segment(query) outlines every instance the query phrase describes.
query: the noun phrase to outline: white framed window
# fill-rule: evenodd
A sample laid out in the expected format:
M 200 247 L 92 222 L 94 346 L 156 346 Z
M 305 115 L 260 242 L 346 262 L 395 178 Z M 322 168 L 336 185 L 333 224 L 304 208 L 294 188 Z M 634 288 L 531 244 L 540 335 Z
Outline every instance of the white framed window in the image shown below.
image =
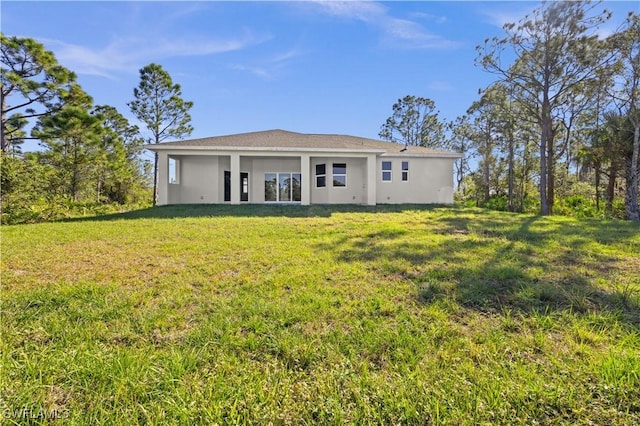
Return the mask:
M 169 171 L 168 176 L 170 185 L 171 184 L 179 184 L 180 168 L 180 161 L 177 159 L 169 157 L 168 161 Z
M 316 187 L 320 188 L 321 187 L 326 187 L 326 165 L 324 164 L 316 164 L 315 168 L 316 172 Z
M 382 161 L 382 181 L 385 182 L 391 182 L 392 180 L 392 162 L 390 161 Z
M 333 163 L 332 168 L 332 173 L 333 187 L 347 187 L 347 174 L 346 163 Z
M 402 161 L 402 175 L 401 177 L 402 181 L 407 182 L 409 179 L 409 162 L 407 161 Z
M 285 173 L 265 173 L 265 202 L 279 202 L 284 203 L 301 201 L 301 174 L 293 172 L 294 173 L 287 172 Z

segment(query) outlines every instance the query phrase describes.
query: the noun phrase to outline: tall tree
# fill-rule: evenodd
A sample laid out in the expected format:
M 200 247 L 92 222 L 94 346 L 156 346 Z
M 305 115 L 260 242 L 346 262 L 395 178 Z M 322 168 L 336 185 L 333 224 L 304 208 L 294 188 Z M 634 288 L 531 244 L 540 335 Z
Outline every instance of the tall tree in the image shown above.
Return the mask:
M 627 165 L 627 181 L 625 205 L 628 220 L 640 221 L 639 194 L 640 166 L 639 162 L 640 150 L 640 15 L 631 13 L 628 17 L 626 29 L 613 36 L 614 44 L 617 48 L 619 74 L 618 72 L 619 89 L 614 97 L 618 108 L 630 123 L 632 131 L 632 141 L 631 156 Z
M 608 11 L 596 12 L 597 4 L 592 6 L 584 1 L 548 2 L 535 9 L 531 16 L 527 16 L 517 24 L 509 23 L 504 25 L 506 37 L 486 40 L 485 45 L 478 47 L 479 55 L 477 63 L 490 72 L 497 74 L 517 87 L 514 93 L 529 115 L 535 118 L 540 129 L 539 159 L 540 163 L 540 212 L 544 215 L 552 214 L 554 195 L 554 163 L 558 125 L 557 119 L 560 110 L 569 103 L 579 87 L 596 78 L 596 71 L 606 65 L 608 59 L 600 47 L 596 29 L 612 15 Z M 515 62 L 510 65 L 502 64 L 502 58 L 506 50 L 510 50 L 507 54 L 515 56 Z
M 382 139 L 404 144 L 408 146 L 419 146 L 433 148 L 443 148 L 445 143 L 444 130 L 444 126 L 439 120 L 434 101 L 427 98 L 417 97 L 408 95 L 403 98 L 398 100 L 393 106 L 393 113 L 382 126 L 379 135 Z
M 507 156 L 508 192 L 507 190 L 508 210 L 511 211 L 515 211 L 515 167 L 516 144 L 515 139 L 515 123 L 513 103 L 512 101 L 513 95 L 512 90 L 507 89 L 509 92 L 506 97 L 506 103 L 502 104 L 502 110 L 504 118 L 504 135 L 505 149 Z
M 617 180 L 624 171 L 626 164 L 630 163 L 632 155 L 632 142 L 633 129 L 629 120 L 619 111 L 609 110 L 604 115 L 604 125 L 598 136 L 598 143 L 604 147 L 604 151 L 602 157 L 608 165 L 606 173 L 608 178 L 606 194 L 606 210 L 610 213 L 612 212 Z M 631 179 L 627 179 L 628 184 Z
M 41 155 L 44 160 L 55 167 L 58 173 L 58 181 L 53 184 L 59 187 L 64 195 L 68 195 L 75 201 L 79 200 L 79 196 L 84 184 L 86 184 L 95 159 L 96 145 L 102 132 L 100 120 L 96 117 L 90 114 L 92 99 L 78 88 L 74 90 L 70 101 L 59 110 L 54 113 L 41 117 L 32 134 L 41 140 L 40 145 L 46 149 Z
M 190 125 L 191 117 L 188 111 L 193 107 L 193 102 L 183 100 L 180 84 L 174 84 L 168 72 L 163 69 L 160 65 L 153 63 L 143 67 L 140 71 L 140 82 L 138 87 L 134 89 L 134 100 L 128 104 L 133 114 L 146 125 L 151 135 L 146 141 L 157 144 L 169 138 L 182 138 L 191 134 L 194 128 Z M 154 156 L 154 166 L 153 170 L 154 180 L 154 189 L 153 204 L 157 205 L 158 167 L 158 152 Z
M 496 149 L 499 142 L 503 137 L 504 127 L 501 114 L 501 110 L 505 95 L 501 85 L 493 85 L 483 92 L 481 99 L 472 103 L 467 112 L 470 118 L 471 129 L 470 138 L 474 147 L 478 154 L 480 159 L 479 166 L 481 170 L 478 176 L 479 180 L 479 188 L 482 193 L 482 198 L 481 203 L 484 204 L 489 201 L 491 194 L 491 188 L 492 176 L 494 181 L 498 165 Z
M 504 162 L 506 167 L 507 181 L 507 208 L 510 212 L 515 210 L 515 178 L 516 146 L 515 135 L 516 131 L 515 127 L 519 115 L 519 110 L 516 103 L 513 102 L 513 86 L 506 82 L 496 82 L 489 86 L 484 92 L 480 101 L 480 110 L 489 116 L 483 118 L 491 122 L 495 136 L 495 142 L 499 152 L 506 155 Z
M 105 196 L 107 201 L 123 204 L 134 198 L 145 183 L 145 178 L 139 156 L 142 150 L 143 141 L 139 134 L 138 126 L 133 125 L 112 106 L 104 105 L 95 107 L 92 113 L 100 119 L 104 130 L 98 144 L 99 150 L 95 164 L 95 176 L 98 200 Z
M 606 212 L 612 213 L 614 188 L 611 184 L 616 182 L 616 160 L 608 163 L 609 167 L 607 172 L 607 163 L 612 157 L 612 152 L 610 147 L 612 128 L 609 124 L 612 118 L 611 114 L 612 98 L 610 94 L 614 83 L 614 66 L 599 71 L 600 77 L 595 84 L 588 88 L 595 94 L 590 106 L 586 107 L 582 113 L 578 123 L 582 126 L 583 142 L 574 148 L 574 161 L 578 168 L 578 178 L 583 181 L 591 180 L 594 186 L 596 210 L 600 210 L 601 192 L 601 185 L 602 177 L 606 175 L 610 176 L 607 194 Z M 609 48 L 613 49 L 612 43 Z
M 454 163 L 457 190 L 465 197 L 466 193 L 465 177 L 470 171 L 469 161 L 472 155 L 471 148 L 471 144 L 472 132 L 468 115 L 458 116 L 453 122 L 448 123 L 447 127 L 450 132 L 450 137 L 447 144 L 448 148 L 458 153 L 462 154 L 462 158 Z
M 0 33 L 1 51 L 1 105 L 0 148 L 2 152 L 9 152 L 13 146 L 26 138 L 22 130 L 28 119 L 45 116 L 60 109 L 76 84 L 76 75 L 59 64 L 52 52 L 45 50 L 43 45 L 30 38 L 8 37 Z

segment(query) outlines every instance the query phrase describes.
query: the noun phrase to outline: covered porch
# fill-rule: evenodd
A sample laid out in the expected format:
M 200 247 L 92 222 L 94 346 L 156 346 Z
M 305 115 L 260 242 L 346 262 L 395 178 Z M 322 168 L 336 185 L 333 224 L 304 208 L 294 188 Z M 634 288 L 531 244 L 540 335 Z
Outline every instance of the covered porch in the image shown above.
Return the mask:
M 271 203 L 308 205 L 313 204 L 376 204 L 376 153 L 355 153 L 317 152 L 301 153 L 279 152 L 183 152 L 159 151 L 158 156 L 158 204 L 212 204 Z

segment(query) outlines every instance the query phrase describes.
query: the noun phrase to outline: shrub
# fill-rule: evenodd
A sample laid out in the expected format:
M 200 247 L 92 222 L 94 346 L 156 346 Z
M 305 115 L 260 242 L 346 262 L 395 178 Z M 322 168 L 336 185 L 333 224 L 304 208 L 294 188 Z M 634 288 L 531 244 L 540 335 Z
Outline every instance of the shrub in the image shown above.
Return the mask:
M 559 200 L 555 208 L 555 213 L 561 215 L 572 216 L 580 218 L 593 217 L 597 217 L 599 213 L 595 206 L 595 202 L 589 197 L 582 195 L 571 195 Z
M 508 211 L 508 201 L 507 197 L 503 195 L 497 196 L 492 196 L 488 202 L 484 206 L 485 208 L 493 210 L 502 211 Z

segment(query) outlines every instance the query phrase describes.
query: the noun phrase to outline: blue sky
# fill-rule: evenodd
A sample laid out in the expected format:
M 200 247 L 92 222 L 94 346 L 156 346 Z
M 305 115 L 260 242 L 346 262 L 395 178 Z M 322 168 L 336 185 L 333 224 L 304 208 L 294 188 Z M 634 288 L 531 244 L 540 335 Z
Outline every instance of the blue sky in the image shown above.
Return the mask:
M 24 2 L 2 1 L 1 27 L 4 35 L 36 38 L 55 54 L 60 63 L 77 73 L 80 84 L 94 99 L 94 103 L 112 105 L 135 123 L 127 106 L 139 81 L 138 69 L 152 62 L 160 63 L 182 87 L 183 98 L 195 102 L 192 111 L 193 138 L 278 128 L 307 133 L 336 133 L 375 138 L 397 99 L 409 94 L 434 99 L 442 120 L 452 120 L 463 113 L 478 96 L 478 89 L 486 87 L 495 77 L 474 66 L 475 49 L 485 38 L 504 34 L 501 28 L 504 23 L 517 21 L 536 6 L 538 2 L 447 2 L 425 1 L 397 2 L 214 2 Z M 613 11 L 615 17 L 601 30 L 605 34 L 613 31 L 629 11 L 640 9 L 637 2 L 607 2 L 603 6 Z

